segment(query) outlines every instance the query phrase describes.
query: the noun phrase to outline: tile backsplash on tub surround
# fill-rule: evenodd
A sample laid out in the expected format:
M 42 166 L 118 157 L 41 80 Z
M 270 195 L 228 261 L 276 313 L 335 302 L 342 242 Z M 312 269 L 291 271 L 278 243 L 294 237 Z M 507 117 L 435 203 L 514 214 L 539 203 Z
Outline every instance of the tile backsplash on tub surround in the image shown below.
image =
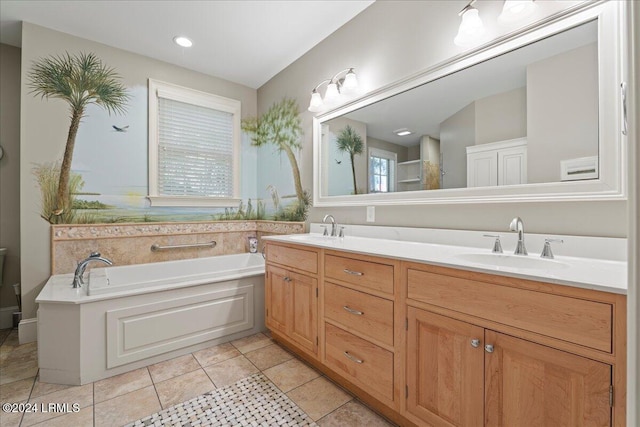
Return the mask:
M 296 234 L 305 232 L 305 223 L 299 222 L 257 221 L 214 221 L 210 222 L 111 224 L 51 225 L 51 274 L 72 273 L 75 269 L 77 261 L 85 258 L 94 250 L 113 261 L 115 265 L 127 265 L 248 252 L 248 237 L 255 236 L 260 240 L 262 236 L 280 234 Z M 190 248 L 151 252 L 151 245 L 177 245 L 208 242 L 213 240 L 218 244 L 213 248 Z M 263 245 L 259 241 L 259 249 Z

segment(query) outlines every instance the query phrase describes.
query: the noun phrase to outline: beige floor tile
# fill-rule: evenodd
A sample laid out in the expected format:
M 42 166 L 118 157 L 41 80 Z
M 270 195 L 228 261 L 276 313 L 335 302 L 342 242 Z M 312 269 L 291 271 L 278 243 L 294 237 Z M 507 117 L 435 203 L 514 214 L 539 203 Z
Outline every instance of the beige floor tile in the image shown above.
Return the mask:
M 260 333 L 231 342 L 242 354 L 267 346 L 270 345 L 274 342 L 262 333 Z
M 202 369 L 201 369 L 155 384 L 155 386 L 163 408 L 166 408 L 185 401 L 215 389 L 216 388 L 207 375 Z
M 45 421 L 36 425 L 36 427 L 71 427 L 69 426 L 78 427 L 93 427 L 94 423 L 94 410 L 92 406 L 81 409 L 77 412 L 74 412 Z
M 66 404 L 70 407 L 75 404 L 80 408 L 88 407 L 93 405 L 93 383 L 72 387 L 52 393 L 30 399 L 29 403 L 44 405 L 45 409 L 50 404 Z M 29 426 L 54 418 L 65 415 L 66 413 L 53 410 L 47 411 L 40 411 L 36 413 L 25 413 L 21 426 Z
M 1 403 L 10 402 L 10 403 L 24 401 L 28 400 L 31 392 L 34 385 L 35 378 L 28 378 L 26 379 L 6 384 L 0 385 L 0 399 Z
M 257 368 L 247 359 L 243 355 L 235 358 L 212 365 L 204 368 L 206 372 L 216 386 L 217 387 L 222 387 L 234 383 L 255 373 L 259 372 Z
M 12 329 L 6 337 L 2 344 L 3 347 L 10 346 L 17 346 L 19 345 L 19 341 L 18 330 L 16 329 Z
M 292 354 L 286 351 L 277 345 L 273 344 L 247 353 L 245 355 L 259 370 L 264 370 L 284 362 L 293 358 Z
M 324 377 L 319 377 L 287 393 L 290 399 L 292 400 L 315 421 L 316 421 L 338 408 L 352 399 L 352 397 L 340 388 L 332 383 Z
M 31 393 L 31 397 L 32 399 L 48 394 L 63 390 L 74 387 L 74 386 L 60 384 L 44 383 L 39 381 L 39 375 L 36 379 L 35 384 Z
M 14 346 L 2 346 L 3 348 L 2 352 L 0 352 L 0 362 L 2 365 L 32 361 L 37 361 L 37 342 L 31 342 L 22 345 Z
M 317 422 L 320 427 L 341 427 L 345 426 L 354 427 L 391 427 L 393 425 L 358 401 L 352 400 L 324 417 Z
M 292 359 L 281 364 L 272 367 L 263 371 L 263 372 L 277 387 L 285 393 L 320 376 L 320 374 L 316 371 L 297 359 Z
M 200 366 L 194 357 L 190 354 L 183 356 L 155 364 L 148 367 L 149 371 L 154 383 L 158 383 L 171 378 L 190 372 L 200 369 Z
M 5 412 L 0 409 L 0 426 L 5 427 L 18 427 L 22 419 L 23 413 L 21 412 Z M 14 402 L 17 403 L 19 402 Z
M 146 367 L 132 371 L 106 379 L 98 381 L 94 383 L 94 398 L 96 403 L 108 400 L 127 393 L 153 385 L 153 383 Z
M 241 355 L 241 353 L 230 343 L 224 343 L 216 346 L 198 351 L 193 354 L 202 367 L 221 362 Z
M 152 385 L 143 389 L 135 391 L 95 405 L 95 426 L 120 426 L 132 422 L 161 410 L 161 406 L 155 390 Z
M 11 333 L 12 329 L 0 329 L 0 345 L 2 345 L 4 341 L 8 336 Z
M 0 385 L 36 376 L 38 372 L 37 360 L 21 362 L 12 362 L 12 363 L 0 366 Z

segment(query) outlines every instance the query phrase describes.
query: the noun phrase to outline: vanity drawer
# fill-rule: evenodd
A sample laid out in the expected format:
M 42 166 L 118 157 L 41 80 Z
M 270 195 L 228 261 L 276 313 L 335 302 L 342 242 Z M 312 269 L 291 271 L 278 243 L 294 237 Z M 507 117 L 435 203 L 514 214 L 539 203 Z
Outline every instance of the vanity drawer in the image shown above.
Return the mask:
M 334 279 L 364 288 L 383 292 L 389 294 L 393 294 L 394 290 L 394 269 L 393 265 L 374 262 L 333 255 L 325 255 L 325 278 Z
M 408 298 L 501 323 L 605 352 L 612 353 L 612 329 L 613 307 L 609 304 L 517 288 L 412 269 L 408 269 Z
M 347 328 L 377 340 L 393 347 L 393 301 L 388 300 L 327 282 L 325 282 L 325 312 L 325 317 L 341 324 Z
M 374 396 L 380 396 L 389 401 L 393 401 L 393 353 L 388 351 L 335 326 L 325 323 L 325 364 L 330 367 L 350 381 L 366 390 Z
M 309 272 L 309 273 L 318 274 L 318 253 L 315 251 L 295 248 L 284 246 L 276 245 L 269 243 L 267 247 L 267 261 L 270 263 L 274 263 L 288 267 Z

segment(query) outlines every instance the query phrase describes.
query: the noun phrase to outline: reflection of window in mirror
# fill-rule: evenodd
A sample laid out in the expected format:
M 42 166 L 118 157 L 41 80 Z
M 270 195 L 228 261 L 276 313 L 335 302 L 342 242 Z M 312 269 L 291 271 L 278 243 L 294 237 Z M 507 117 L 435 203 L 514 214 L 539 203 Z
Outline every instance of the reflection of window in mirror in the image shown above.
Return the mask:
M 369 193 L 395 192 L 396 176 L 395 172 L 397 160 L 397 154 L 392 152 L 378 149 L 369 149 Z

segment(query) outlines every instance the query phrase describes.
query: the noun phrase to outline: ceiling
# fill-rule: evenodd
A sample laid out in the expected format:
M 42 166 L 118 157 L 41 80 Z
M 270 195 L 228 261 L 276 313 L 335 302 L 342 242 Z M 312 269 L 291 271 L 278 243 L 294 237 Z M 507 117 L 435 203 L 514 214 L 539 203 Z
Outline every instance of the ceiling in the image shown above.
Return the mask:
M 287 1 L 257 0 L 216 1 L 113 1 L 1 0 L 0 5 L 0 42 L 21 47 L 21 20 L 160 60 L 255 88 L 260 87 L 270 79 L 370 5 L 375 0 Z M 172 40 L 177 34 L 192 38 L 193 46 L 187 49 L 175 45 Z

